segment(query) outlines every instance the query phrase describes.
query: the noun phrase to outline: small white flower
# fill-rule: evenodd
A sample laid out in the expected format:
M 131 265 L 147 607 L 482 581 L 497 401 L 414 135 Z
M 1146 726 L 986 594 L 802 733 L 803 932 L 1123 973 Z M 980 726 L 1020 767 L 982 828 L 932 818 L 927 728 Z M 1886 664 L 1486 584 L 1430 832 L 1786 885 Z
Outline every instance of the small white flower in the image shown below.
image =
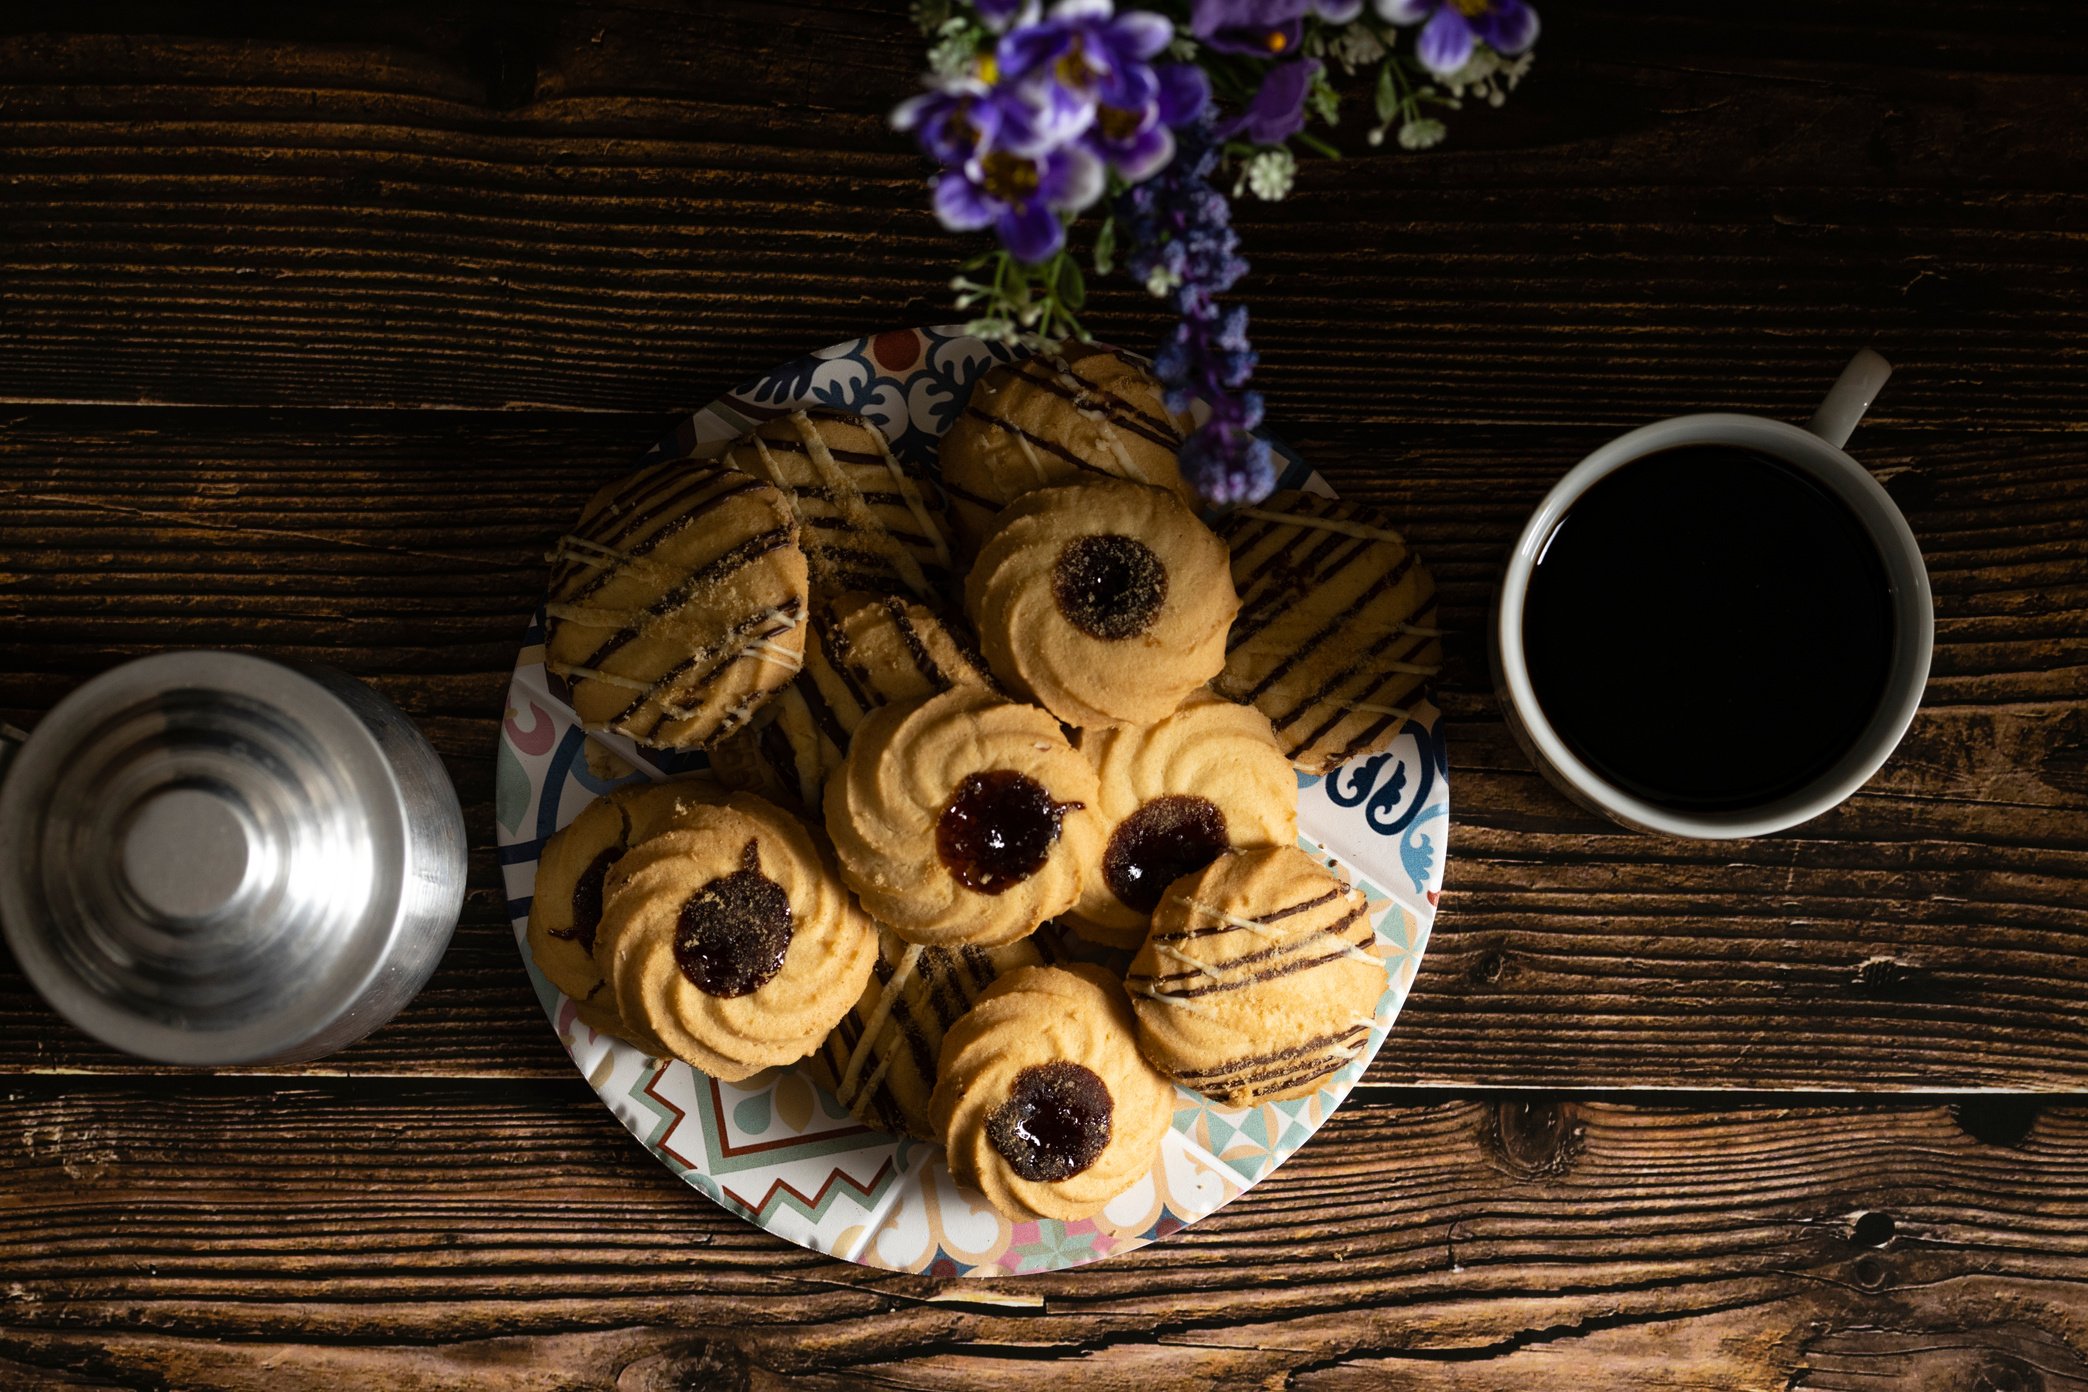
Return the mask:
M 1263 150 L 1254 155 L 1246 165 L 1245 182 L 1255 195 L 1266 201 L 1277 201 L 1287 196 L 1293 186 L 1296 170 L 1296 159 L 1289 149 L 1280 147 Z
M 1162 266 L 1156 266 L 1148 276 L 1145 284 L 1149 294 L 1156 298 L 1162 298 L 1181 283 L 1179 275 Z
M 1442 79 L 1453 98 L 1461 98 L 1469 94 L 1496 108 L 1504 105 L 1507 93 L 1513 90 L 1530 67 L 1534 50 L 1511 61 L 1483 46 L 1478 46 L 1465 66 Z
M 1330 51 L 1346 72 L 1353 73 L 1359 68 L 1373 64 L 1382 59 L 1387 51 L 1385 45 L 1368 26 L 1359 23 L 1349 25 L 1340 30 L 1331 44 Z
M 945 36 L 930 48 L 928 58 L 930 70 L 937 77 L 948 79 L 971 76 L 976 64 L 976 53 L 971 35 L 960 32 L 949 32 L 947 25 Z
M 1441 121 L 1430 118 L 1417 118 L 1404 123 L 1398 131 L 1397 138 L 1401 147 L 1410 150 L 1424 150 L 1440 144 L 1447 134 L 1447 129 Z

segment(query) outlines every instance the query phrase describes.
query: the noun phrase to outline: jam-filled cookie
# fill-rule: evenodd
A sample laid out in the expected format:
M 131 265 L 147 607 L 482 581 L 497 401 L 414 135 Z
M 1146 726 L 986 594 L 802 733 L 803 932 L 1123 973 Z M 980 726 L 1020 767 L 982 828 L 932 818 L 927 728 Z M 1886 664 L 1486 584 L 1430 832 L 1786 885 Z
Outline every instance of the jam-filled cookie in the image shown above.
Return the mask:
M 1226 631 L 1238 608 L 1224 545 L 1175 495 L 1147 485 L 1111 480 L 1037 490 L 1002 511 L 967 580 L 966 603 L 991 670 L 1013 692 L 1036 699 L 1066 723 L 1084 728 L 1150 723 L 1175 710 L 1187 695 L 1217 674 L 1224 664 Z
M 709 778 L 698 776 L 665 782 L 628 785 L 597 798 L 546 842 L 540 854 L 526 932 L 526 942 L 540 970 L 556 988 L 579 1003 L 587 1001 L 603 983 L 594 955 L 608 874 L 631 848 L 672 823 L 687 806 L 721 801 L 725 791 Z
M 678 460 L 649 466 L 599 491 L 555 551 L 547 614 L 545 668 L 566 685 L 571 704 L 584 726 L 623 733 L 641 744 L 670 749 L 702 748 L 741 726 L 801 665 L 808 591 L 806 562 L 788 497 L 771 485 L 714 461 Z
M 1083 866 L 1096 857 L 1095 775 L 1048 713 L 975 686 L 960 686 L 937 696 L 883 707 L 865 718 L 855 731 L 848 756 L 825 790 L 825 820 L 846 879 L 871 914 L 910 941 L 931 945 L 998 945 L 1027 935 L 1078 900 Z
M 649 1032 L 625 1020 L 617 1010 L 611 993 L 605 984 L 586 1000 L 576 1001 L 576 1015 L 580 1022 L 598 1034 L 608 1034 L 630 1043 L 651 1059 L 665 1059 L 674 1057 L 666 1045 Z
M 1291 845 L 1296 839 L 1297 776 L 1273 738 L 1267 719 L 1254 709 L 1199 691 L 1172 714 L 1152 724 L 1077 732 L 1074 744 L 1096 769 L 1103 839 L 1099 862 L 1087 868 L 1080 902 L 1068 917 L 1085 937 L 1114 946 L 1137 948 L 1144 940 L 1151 917 L 1168 885 L 1231 849 Z
M 911 944 L 881 927 L 878 959 L 863 995 L 811 1059 L 814 1074 L 864 1125 L 925 1140 L 937 1139 L 929 1118 L 929 1104 L 944 1036 L 992 982 L 1007 972 L 1047 961 L 1036 936 L 989 949 L 971 945 L 942 948 Z
M 893 595 L 844 594 L 825 612 L 815 616 L 807 642 L 805 671 L 797 682 L 773 701 L 756 725 L 724 742 L 712 753 L 713 765 L 728 785 L 801 803 L 818 815 L 825 780 L 839 764 L 855 728 L 870 711 L 893 702 L 924 697 L 964 684 L 988 688 L 994 684 L 968 635 L 957 624 L 930 608 Z
M 1433 579 L 1381 514 L 1365 506 L 1301 492 L 1283 492 L 1256 506 L 1237 509 L 1222 523 L 1242 607 L 1229 635 L 1225 669 L 1213 685 L 1224 695 L 1256 706 L 1268 716 L 1288 756 L 1306 772 L 1324 773 L 1356 756 L 1381 751 L 1396 737 L 1426 681 L 1440 670 L 1442 656 Z
M 721 462 L 772 483 L 787 493 L 801 525 L 800 542 L 808 559 L 813 597 L 822 601 L 854 589 L 931 599 L 948 588 L 951 568 L 946 515 L 940 491 L 932 481 L 896 459 L 881 431 L 860 417 L 827 410 L 799 411 L 766 422 L 725 450 Z
M 851 899 L 822 850 L 796 819 L 758 798 L 734 793 L 722 805 L 684 809 L 676 824 L 627 853 L 611 873 L 596 953 L 620 1018 L 657 1039 L 668 1052 L 721 1080 L 734 1081 L 810 1054 L 861 994 L 877 952 L 875 927 Z
M 1231 852 L 1168 888 L 1127 979 L 1137 1013 L 1140 1039 L 1148 1059 L 1177 1082 L 1231 1105 L 1242 1106 L 1308 1094 L 1364 1048 L 1387 977 L 1363 895 L 1299 848 L 1285 847 Z
M 1172 1118 L 1173 1088 L 1139 1053 L 1131 1011 L 1119 983 L 1098 966 L 1017 969 L 993 984 L 944 1039 L 940 1076 L 931 1101 L 932 1122 L 945 1145 L 952 1174 L 984 1195 L 996 1210 L 1013 1220 L 1090 1218 L 1151 1171 Z
M 1082 355 L 1042 355 L 990 370 L 976 382 L 964 412 L 940 440 L 940 470 L 961 535 L 975 548 L 984 537 L 996 512 L 1025 492 L 1089 477 L 1121 477 L 1162 487 L 1194 502 L 1175 461 L 1187 424 L 1164 406 L 1163 388 L 1146 369 L 1113 350 L 1091 348 Z

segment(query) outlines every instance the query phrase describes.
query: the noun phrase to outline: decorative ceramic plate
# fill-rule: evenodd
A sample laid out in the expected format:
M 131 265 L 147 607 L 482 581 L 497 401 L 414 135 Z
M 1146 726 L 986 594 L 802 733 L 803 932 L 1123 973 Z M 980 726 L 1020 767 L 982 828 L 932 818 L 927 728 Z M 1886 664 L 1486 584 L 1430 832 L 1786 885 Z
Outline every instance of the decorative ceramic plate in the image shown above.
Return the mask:
M 702 756 L 664 756 L 617 737 L 585 733 L 545 679 L 541 611 L 525 638 L 509 691 L 497 773 L 498 836 L 513 929 L 535 988 L 574 1062 L 619 1120 L 670 1169 L 715 1202 L 791 1242 L 869 1266 L 941 1276 L 998 1276 L 1074 1266 L 1159 1240 L 1210 1214 L 1270 1174 L 1326 1121 L 1376 1055 L 1415 977 L 1442 883 L 1449 825 L 1445 751 L 1434 709 L 1421 705 L 1387 752 L 1355 761 L 1324 778 L 1300 775 L 1300 845 L 1341 863 L 1365 895 L 1390 970 L 1364 1052 L 1308 1097 L 1238 1110 L 1178 1089 L 1173 1124 L 1154 1169 L 1092 1221 L 1012 1222 L 952 1180 L 939 1147 L 866 1129 L 800 1068 L 775 1068 L 739 1084 L 719 1083 L 679 1061 L 655 1061 L 621 1040 L 594 1033 L 535 968 L 523 939 L 540 847 L 594 797 L 620 784 L 701 768 Z M 651 457 L 712 453 L 766 418 L 798 408 L 822 406 L 860 413 L 883 429 L 901 458 L 934 471 L 938 438 L 962 410 L 973 380 L 1011 350 L 945 328 L 884 333 L 817 352 L 746 384 L 683 422 Z M 1287 450 L 1284 486 L 1332 491 Z

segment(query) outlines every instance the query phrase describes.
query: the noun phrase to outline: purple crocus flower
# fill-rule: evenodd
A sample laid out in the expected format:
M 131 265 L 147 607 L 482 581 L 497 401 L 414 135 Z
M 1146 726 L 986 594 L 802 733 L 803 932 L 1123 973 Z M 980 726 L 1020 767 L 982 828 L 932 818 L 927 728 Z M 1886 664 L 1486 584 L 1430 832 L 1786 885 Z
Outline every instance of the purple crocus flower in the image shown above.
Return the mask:
M 975 77 L 940 80 L 934 89 L 904 101 L 892 112 L 891 123 L 896 129 L 914 132 L 924 151 L 944 165 L 959 166 L 983 149 L 996 149 L 1034 157 L 1045 149 L 1030 108 L 1010 92 L 989 86 Z
M 1082 137 L 1089 148 L 1128 181 L 1136 183 L 1152 176 L 1173 157 L 1175 145 L 1171 129 L 1199 118 L 1210 100 L 1209 80 L 1202 70 L 1190 64 L 1168 64 L 1157 69 L 1157 96 L 1141 109 L 1134 110 L 1105 105 L 1098 107 L 1095 125 Z
M 1477 43 L 1483 42 L 1502 55 L 1513 56 L 1530 49 L 1539 36 L 1539 17 L 1527 0 L 1375 0 L 1377 11 L 1387 21 L 1401 25 L 1424 24 L 1415 46 L 1418 59 L 1432 72 L 1446 77 L 1468 63 Z
M 1303 129 L 1305 123 L 1304 106 L 1314 78 L 1322 68 L 1318 60 L 1300 60 L 1273 65 L 1265 75 L 1260 88 L 1242 111 L 1218 123 L 1217 134 L 1221 140 L 1242 138 L 1259 145 L 1277 145 Z
M 1016 27 L 1001 39 L 996 56 L 1002 84 L 1022 94 L 1036 113 L 1037 128 L 1048 147 L 1083 135 L 1097 120 L 1099 106 L 1140 114 L 1158 99 L 1160 83 L 1151 62 L 1173 38 L 1173 24 L 1162 16 L 1138 10 L 1114 15 L 1112 0 L 1060 0 L 1041 21 Z
M 1302 38 L 1302 19 L 1312 13 L 1331 23 L 1343 24 L 1355 19 L 1362 9 L 1362 0 L 1192 0 L 1190 30 L 1197 39 L 1216 51 L 1246 54 L 1264 58 L 1279 58 L 1294 52 Z
M 996 33 L 1004 31 L 1013 23 L 1033 23 L 1037 8 L 1037 0 L 973 0 L 974 7 L 987 28 Z
M 992 226 L 1006 248 L 1020 261 L 1036 263 L 1054 256 L 1064 244 L 1064 230 L 1059 213 L 1083 210 L 1101 194 L 1104 182 L 1101 163 L 1083 147 L 1074 143 L 1032 158 L 989 148 L 960 167 L 946 170 L 935 182 L 933 200 L 938 219 L 951 231 L 970 231 Z

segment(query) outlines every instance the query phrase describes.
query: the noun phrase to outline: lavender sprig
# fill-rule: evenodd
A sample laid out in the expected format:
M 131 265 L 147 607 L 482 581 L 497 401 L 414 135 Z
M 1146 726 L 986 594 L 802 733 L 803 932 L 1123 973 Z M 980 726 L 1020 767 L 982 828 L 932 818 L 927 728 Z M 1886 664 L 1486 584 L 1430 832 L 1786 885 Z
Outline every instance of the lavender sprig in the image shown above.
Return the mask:
M 1245 306 L 1221 307 L 1219 300 L 1247 271 L 1225 196 L 1210 182 L 1222 152 L 1209 114 L 1176 133 L 1176 158 L 1159 174 L 1126 190 L 1117 201 L 1116 220 L 1129 248 L 1125 267 L 1181 316 L 1154 360 L 1171 410 L 1185 413 L 1196 399 L 1208 405 L 1210 415 L 1186 440 L 1178 458 L 1185 481 L 1209 504 L 1224 505 L 1259 501 L 1274 488 L 1276 472 L 1270 446 L 1252 433 L 1262 418 L 1262 396 L 1246 387 L 1258 360 L 1248 341 Z

